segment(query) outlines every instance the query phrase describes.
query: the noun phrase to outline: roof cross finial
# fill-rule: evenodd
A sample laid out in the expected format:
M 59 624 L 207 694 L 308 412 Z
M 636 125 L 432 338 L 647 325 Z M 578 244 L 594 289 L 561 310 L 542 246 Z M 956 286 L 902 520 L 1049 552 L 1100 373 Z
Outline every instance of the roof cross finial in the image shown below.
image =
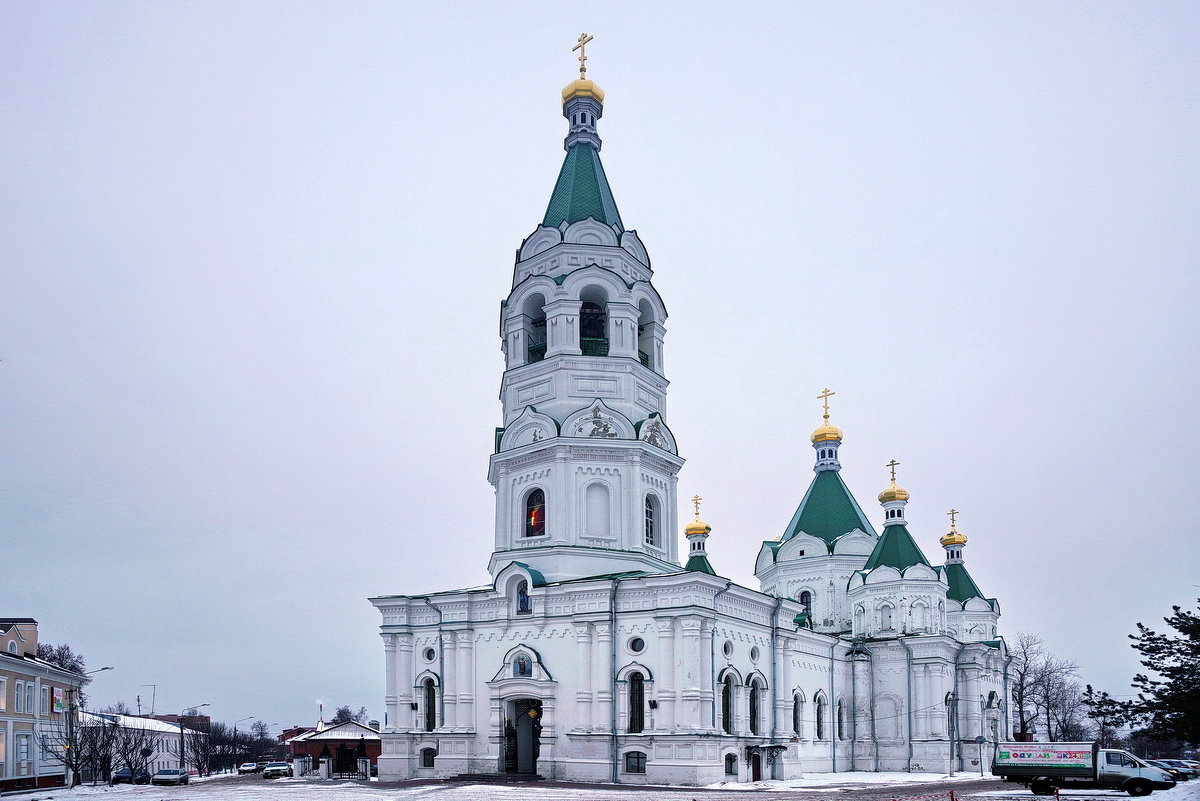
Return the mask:
M 956 516 L 959 512 L 953 508 L 946 514 L 951 517 L 951 529 L 956 531 Z
M 585 33 L 581 33 L 579 37 L 578 42 L 572 49 L 572 51 L 578 50 L 579 54 L 578 58 L 580 63 L 580 80 L 586 79 L 586 67 L 585 63 L 587 59 L 585 52 L 585 47 L 587 43 L 591 41 L 594 37 Z
M 823 400 L 823 406 L 824 410 L 823 417 L 827 422 L 829 418 L 829 405 L 828 398 L 836 393 L 827 388 L 825 388 L 822 393 L 817 396 L 817 399 Z
M 894 483 L 896 479 L 895 469 L 900 463 L 893 459 L 889 462 L 885 466 L 889 468 L 891 472 L 891 481 Z
M 697 520 L 699 519 L 700 503 L 703 499 L 699 495 L 695 495 L 692 499 L 693 504 L 695 512 L 695 516 Z

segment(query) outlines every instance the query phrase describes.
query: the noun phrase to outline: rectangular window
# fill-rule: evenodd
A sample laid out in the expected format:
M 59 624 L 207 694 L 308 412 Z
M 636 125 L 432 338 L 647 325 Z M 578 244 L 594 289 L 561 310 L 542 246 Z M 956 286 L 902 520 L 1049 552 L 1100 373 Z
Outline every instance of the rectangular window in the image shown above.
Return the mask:
M 7 712 L 7 678 L 0 678 L 0 712 Z M 0 760 L 1 764 L 3 760 Z
M 6 732 L 0 729 L 0 778 L 5 778 L 6 776 L 7 759 L 6 742 Z
M 34 692 L 35 688 L 34 683 L 30 682 L 26 684 L 25 691 L 25 711 L 32 715 L 35 711 L 35 697 Z
M 14 688 L 14 711 L 20 713 L 24 711 L 23 707 L 24 691 L 24 682 L 16 681 Z
M 50 688 L 47 686 L 42 686 L 40 691 L 41 699 L 40 698 L 41 703 L 40 714 L 43 716 L 49 716 L 50 712 Z
M 27 762 L 30 758 L 30 735 L 16 735 L 16 751 L 15 758 L 17 762 Z

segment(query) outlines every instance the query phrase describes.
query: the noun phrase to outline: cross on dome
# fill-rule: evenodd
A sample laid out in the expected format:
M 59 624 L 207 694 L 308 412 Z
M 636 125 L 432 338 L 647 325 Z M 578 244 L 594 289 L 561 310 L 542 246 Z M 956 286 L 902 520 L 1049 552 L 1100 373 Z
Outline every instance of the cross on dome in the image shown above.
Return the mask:
M 593 40 L 593 36 L 582 32 L 579 37 L 578 42 L 572 49 L 572 51 L 579 51 L 578 59 L 580 63 L 580 79 L 586 79 L 586 67 L 585 63 L 587 59 L 585 48 L 586 44 Z

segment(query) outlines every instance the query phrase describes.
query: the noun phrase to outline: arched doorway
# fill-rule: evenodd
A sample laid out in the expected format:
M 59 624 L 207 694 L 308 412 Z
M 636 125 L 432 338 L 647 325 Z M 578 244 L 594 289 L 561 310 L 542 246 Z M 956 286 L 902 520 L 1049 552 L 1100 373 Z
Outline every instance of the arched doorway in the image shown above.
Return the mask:
M 762 780 L 762 763 L 761 754 L 756 751 L 750 755 L 751 781 L 757 782 Z
M 537 760 L 539 755 L 542 712 L 542 700 L 523 698 L 509 702 L 509 714 L 505 722 L 505 773 L 537 774 Z

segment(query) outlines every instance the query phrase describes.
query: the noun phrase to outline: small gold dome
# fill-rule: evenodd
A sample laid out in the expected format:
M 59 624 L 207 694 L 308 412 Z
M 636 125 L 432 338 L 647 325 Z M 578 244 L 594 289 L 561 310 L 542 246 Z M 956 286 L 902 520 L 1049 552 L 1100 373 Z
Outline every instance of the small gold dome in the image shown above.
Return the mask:
M 841 430 L 829 423 L 828 416 L 825 416 L 824 421 L 821 426 L 814 430 L 810 438 L 812 443 L 816 443 L 832 441 L 836 441 L 840 442 L 843 438 L 843 434 Z
M 685 526 L 685 535 L 707 534 L 711 532 L 711 527 L 701 520 L 697 513 L 694 519 Z
M 893 501 L 908 501 L 910 496 L 907 490 L 897 485 L 894 478 L 888 487 L 878 495 L 878 500 L 882 503 Z
M 576 79 L 563 88 L 562 95 L 562 99 L 564 103 L 575 97 L 592 97 L 598 102 L 602 104 L 604 99 L 604 93 L 602 89 L 592 81 L 588 79 Z
M 950 546 L 961 546 L 966 544 L 967 540 L 967 536 L 963 533 L 957 530 L 953 523 L 951 530 L 940 539 L 940 543 L 943 547 Z

